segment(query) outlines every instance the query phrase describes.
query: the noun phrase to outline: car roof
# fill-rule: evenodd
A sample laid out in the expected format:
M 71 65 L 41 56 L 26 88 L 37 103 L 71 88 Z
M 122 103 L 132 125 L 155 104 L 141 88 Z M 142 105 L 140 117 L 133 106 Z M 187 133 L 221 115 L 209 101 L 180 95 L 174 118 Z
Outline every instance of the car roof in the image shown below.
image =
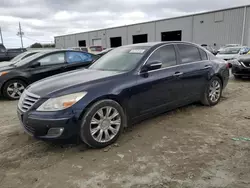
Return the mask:
M 177 43 L 188 44 L 198 46 L 200 46 L 196 44 L 191 42 L 183 41 L 167 41 L 165 42 L 153 42 L 143 43 L 133 44 L 121 46 L 122 47 L 141 47 L 139 46 L 144 47 L 153 47 L 162 45 L 167 44 L 173 44 Z

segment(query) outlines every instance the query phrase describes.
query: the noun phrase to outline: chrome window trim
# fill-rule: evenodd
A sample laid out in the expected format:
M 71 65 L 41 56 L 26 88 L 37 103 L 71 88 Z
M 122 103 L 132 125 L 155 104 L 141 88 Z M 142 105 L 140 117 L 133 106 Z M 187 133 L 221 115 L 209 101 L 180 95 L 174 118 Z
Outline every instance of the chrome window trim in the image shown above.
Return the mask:
M 250 68 L 250 67 L 247 67 L 243 62 L 239 61 L 238 61 L 242 66 L 246 68 Z
M 139 69 L 140 69 L 137 74 L 140 75 L 145 73 L 141 73 L 140 71 L 142 66 L 144 66 L 148 60 L 152 55 L 155 51 L 162 47 L 169 45 L 173 45 L 174 46 L 176 44 L 176 45 L 179 44 L 184 44 L 196 47 L 196 48 L 201 49 L 197 46 L 192 44 L 180 42 L 177 43 L 172 43 L 165 44 L 156 48 L 157 49 L 153 50 L 144 62 L 140 67 Z M 154 72 L 167 69 L 176 67 L 186 65 L 199 63 L 205 61 L 209 61 L 210 59 L 206 51 L 204 50 L 203 50 L 206 54 L 208 59 L 207 60 L 203 60 L 194 62 L 181 64 L 177 64 L 172 66 L 162 68 L 155 70 L 149 71 L 146 73 Z M 177 56 L 176 55 L 176 60 L 177 60 Z M 178 63 L 177 61 L 175 62 Z

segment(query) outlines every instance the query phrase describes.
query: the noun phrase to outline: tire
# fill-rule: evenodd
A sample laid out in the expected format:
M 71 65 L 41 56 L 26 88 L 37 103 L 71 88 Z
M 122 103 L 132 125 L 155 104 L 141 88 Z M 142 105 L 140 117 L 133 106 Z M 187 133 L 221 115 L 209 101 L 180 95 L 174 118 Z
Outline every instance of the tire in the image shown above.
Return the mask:
M 27 84 L 21 80 L 16 79 L 14 80 L 10 80 L 8 81 L 4 84 L 2 92 L 3 92 L 3 96 L 8 99 L 13 100 L 18 100 L 20 97 L 22 93 L 25 89 L 27 86 Z M 14 92 L 12 93 L 16 93 L 15 94 L 11 94 L 12 90 Z
M 203 94 L 201 101 L 202 104 L 206 106 L 213 106 L 217 104 L 220 100 L 222 92 L 222 86 L 223 88 L 222 84 L 221 79 L 215 76 L 215 77 L 212 78 L 207 85 Z M 219 89 L 215 89 L 211 90 L 212 89 L 209 89 L 213 87 L 213 88 L 217 88 Z M 216 83 L 215 87 L 212 86 L 215 86 L 212 84 L 214 84 Z M 212 95 L 217 97 L 213 98 L 215 97 L 212 97 Z
M 116 101 L 110 100 L 102 100 L 95 103 L 88 109 L 83 118 L 82 121 L 80 128 L 80 137 L 82 141 L 88 145 L 93 148 L 102 148 L 107 146 L 113 143 L 117 140 L 126 124 L 126 117 L 123 109 Z M 110 137 L 106 136 L 106 132 L 110 136 Z M 110 115 L 111 116 L 107 116 L 107 111 L 109 111 L 108 115 Z M 115 115 L 117 115 L 113 118 L 111 117 Z M 103 117 L 102 119 L 100 115 L 104 116 Z M 118 127 L 118 125 L 120 121 L 120 125 Z M 116 123 L 117 124 L 112 124 L 112 123 Z
M 241 79 L 242 77 L 238 75 L 234 75 L 235 79 Z

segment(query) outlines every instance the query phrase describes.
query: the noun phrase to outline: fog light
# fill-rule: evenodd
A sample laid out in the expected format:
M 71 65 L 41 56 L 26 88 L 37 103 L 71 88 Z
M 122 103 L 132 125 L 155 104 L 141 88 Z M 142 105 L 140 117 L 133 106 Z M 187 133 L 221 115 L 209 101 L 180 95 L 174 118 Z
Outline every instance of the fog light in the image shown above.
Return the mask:
M 64 129 L 65 128 L 50 128 L 48 131 L 46 136 L 57 137 L 61 135 L 63 133 Z

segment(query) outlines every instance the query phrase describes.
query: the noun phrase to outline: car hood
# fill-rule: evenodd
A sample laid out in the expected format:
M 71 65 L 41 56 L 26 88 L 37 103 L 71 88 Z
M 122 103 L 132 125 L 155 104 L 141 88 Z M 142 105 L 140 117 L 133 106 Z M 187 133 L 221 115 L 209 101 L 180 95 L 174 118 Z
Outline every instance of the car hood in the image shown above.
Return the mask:
M 12 66 L 13 62 L 7 61 L 3 61 L 5 62 L 0 62 L 0 71 L 4 71 L 9 70 L 14 68 L 14 66 Z
M 108 71 L 104 71 L 87 69 L 82 69 L 84 70 L 78 70 L 56 75 L 39 81 L 31 85 L 27 88 L 28 91 L 41 97 L 51 97 L 52 95 L 56 95 L 65 94 L 69 88 L 75 88 L 70 91 L 72 92 L 78 92 L 82 90 L 80 89 L 85 89 L 87 85 L 91 83 L 94 84 L 99 80 L 105 79 L 116 75 L 121 74 L 121 72 Z
M 230 60 L 231 59 L 235 59 L 239 57 L 239 54 L 218 54 L 215 56 L 221 59 Z
M 250 63 L 250 55 L 243 55 L 242 57 L 241 55 L 238 59 L 238 61 L 249 63 Z

